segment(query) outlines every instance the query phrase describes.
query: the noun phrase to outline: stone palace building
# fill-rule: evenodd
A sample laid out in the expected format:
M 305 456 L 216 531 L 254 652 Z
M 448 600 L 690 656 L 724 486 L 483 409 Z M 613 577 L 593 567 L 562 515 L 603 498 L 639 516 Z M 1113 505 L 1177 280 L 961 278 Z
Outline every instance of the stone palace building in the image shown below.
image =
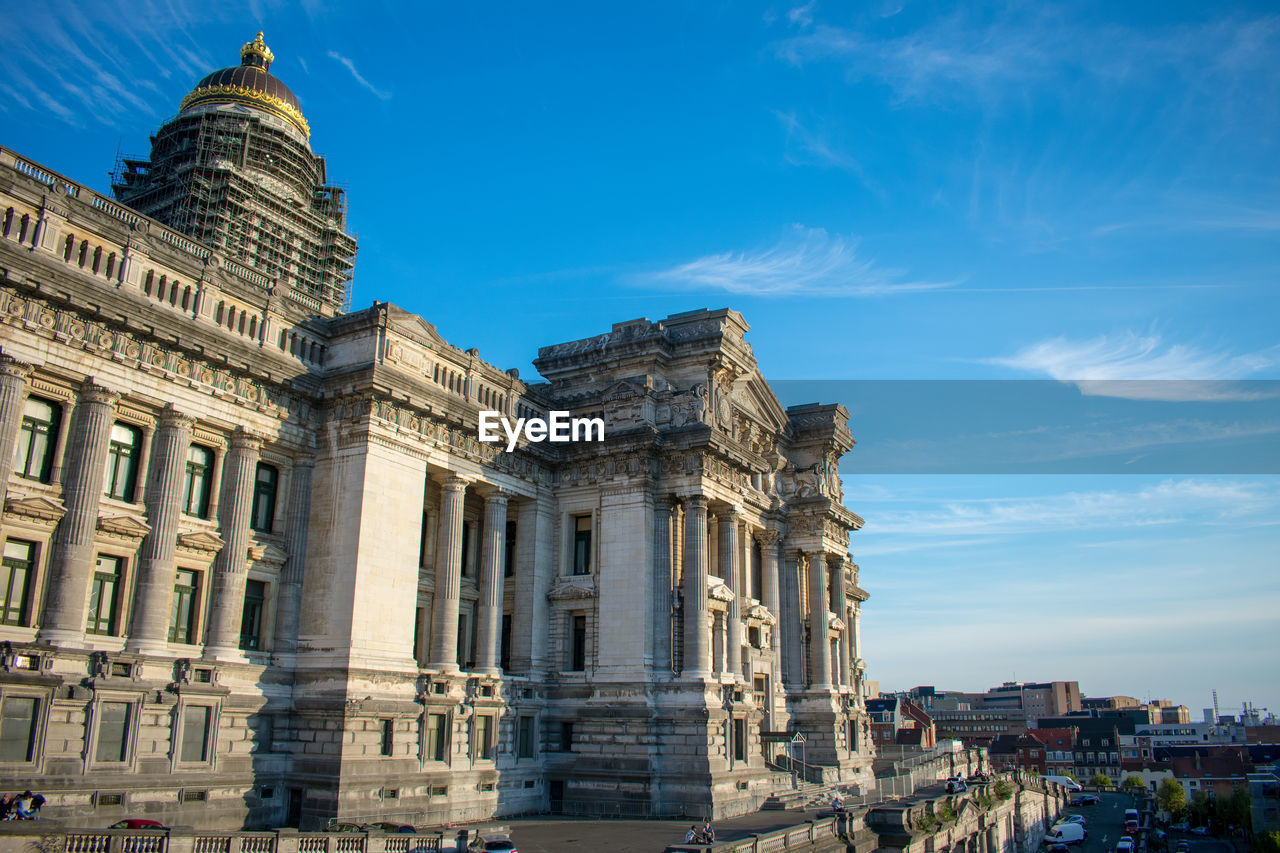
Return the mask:
M 802 738 L 806 774 L 868 784 L 873 750 L 862 698 L 858 570 L 845 549 L 861 520 L 843 506 L 838 461 L 854 444 L 840 405 L 781 406 L 755 364 L 743 317 L 729 309 L 618 323 L 605 333 L 539 350 L 535 385 L 452 346 L 423 318 L 386 303 L 348 310 L 356 242 L 345 230 L 345 195 L 329 181 L 297 99 L 269 70 L 272 56 L 260 35 L 241 49 L 242 64 L 207 75 L 153 137 L 150 158 L 122 162 L 110 198 L 7 149 L 0 149 L 0 476 L 3 491 L 0 633 L 0 790 L 41 789 L 48 816 L 102 825 L 129 815 L 204 827 L 323 826 L 331 820 L 457 821 L 528 812 L 646 816 L 722 816 L 751 810 L 787 780 L 784 742 Z M 517 419 L 560 411 L 604 420 L 604 442 L 493 444 L 477 440 L 480 411 Z

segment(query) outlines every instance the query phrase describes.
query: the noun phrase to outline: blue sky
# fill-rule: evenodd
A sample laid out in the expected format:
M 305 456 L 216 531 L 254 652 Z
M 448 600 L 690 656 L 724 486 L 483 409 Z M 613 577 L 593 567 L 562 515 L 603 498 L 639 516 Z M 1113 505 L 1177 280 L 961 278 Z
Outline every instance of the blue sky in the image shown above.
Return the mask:
M 958 5 L 881 0 L 865 3 L 246 3 L 142 2 L 7 4 L 0 12 L 0 141 L 55 170 L 102 190 L 115 153 L 146 153 L 150 134 L 205 72 L 238 63 L 238 48 L 261 27 L 277 58 L 272 70 L 297 93 L 333 180 L 347 185 L 359 247 L 353 306 L 386 299 L 424 315 L 452 342 L 529 376 L 537 346 L 598 333 L 624 319 L 729 305 L 745 314 L 761 366 L 770 379 L 1272 380 L 1280 378 L 1277 279 L 1280 256 L 1280 16 L 1270 4 L 1096 3 Z M 1139 457 L 1145 440 L 1203 450 L 1235 439 L 1232 468 L 1167 465 L 1156 474 L 988 475 L 862 473 L 857 448 L 844 463 L 848 503 L 869 521 L 853 543 L 870 592 L 865 639 L 872 675 L 891 688 L 923 683 L 974 690 L 1007 679 L 1078 678 L 1085 692 L 1164 696 L 1202 708 L 1212 688 L 1280 710 L 1280 611 L 1274 407 L 1243 413 L 1199 401 L 1193 416 L 1141 391 L 1076 384 L 1083 397 L 1136 398 L 1127 450 Z M 877 423 L 972 421 L 977 401 L 936 412 L 929 398 L 883 418 L 863 400 L 868 458 L 902 448 L 909 436 L 877 434 Z M 1240 466 L 1242 429 L 1271 463 Z M 1012 415 L 1023 433 L 1037 429 L 1035 408 Z

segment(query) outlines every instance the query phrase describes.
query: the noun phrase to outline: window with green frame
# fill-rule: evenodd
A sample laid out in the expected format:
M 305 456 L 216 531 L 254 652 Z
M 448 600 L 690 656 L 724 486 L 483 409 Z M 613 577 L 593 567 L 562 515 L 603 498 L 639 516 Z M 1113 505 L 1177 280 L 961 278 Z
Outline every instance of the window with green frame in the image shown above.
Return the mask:
M 50 478 L 56 441 L 61 419 L 61 407 L 54 402 L 30 396 L 25 403 L 23 417 L 15 448 L 14 473 L 23 478 L 48 483 Z
M 200 587 L 200 573 L 192 570 L 179 569 L 176 573 L 174 591 L 171 603 L 171 612 L 168 636 L 170 642 L 186 644 L 196 643 L 197 616 Z
M 35 758 L 39 719 L 40 700 L 34 697 L 20 696 L 5 696 L 0 703 L 0 762 L 31 762 Z
M 130 502 L 134 501 L 141 450 L 141 430 L 118 422 L 112 425 L 110 441 L 108 448 L 104 481 L 104 493 L 107 497 Z
M 0 623 L 8 625 L 21 626 L 29 625 L 28 603 L 31 584 L 35 574 L 37 551 L 36 543 L 20 540 L 9 539 L 5 541 L 3 552 L 3 571 L 0 575 L 0 585 L 3 585 L 3 601 L 0 608 Z
M 87 634 L 114 635 L 116 631 L 118 595 L 124 567 L 124 559 L 119 557 L 99 555 L 90 588 L 89 609 L 86 627 Z
M 272 533 L 276 505 L 279 473 L 277 468 L 260 462 L 256 468 L 253 500 L 251 508 L 251 528 L 257 532 Z
M 184 514 L 200 518 L 208 518 L 209 513 L 212 479 L 213 453 L 211 449 L 196 444 L 189 447 L 185 473 L 182 510 Z
M 260 649 L 261 641 L 260 637 L 263 612 L 266 596 L 266 583 L 258 580 L 247 580 L 242 613 L 240 640 L 240 649 L 255 650 Z

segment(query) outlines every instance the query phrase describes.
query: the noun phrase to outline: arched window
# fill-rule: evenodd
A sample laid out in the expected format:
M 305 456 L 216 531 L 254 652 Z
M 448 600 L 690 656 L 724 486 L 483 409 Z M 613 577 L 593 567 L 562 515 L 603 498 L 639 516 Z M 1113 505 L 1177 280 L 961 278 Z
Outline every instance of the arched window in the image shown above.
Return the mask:
M 141 450 L 141 430 L 116 421 L 112 427 L 104 480 L 104 493 L 108 497 L 129 502 L 134 501 Z

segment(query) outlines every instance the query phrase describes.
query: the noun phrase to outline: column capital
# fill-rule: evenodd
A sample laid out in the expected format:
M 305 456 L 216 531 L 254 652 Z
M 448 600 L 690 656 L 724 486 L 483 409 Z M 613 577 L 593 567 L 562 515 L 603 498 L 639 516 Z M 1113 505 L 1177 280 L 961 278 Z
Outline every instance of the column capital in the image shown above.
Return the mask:
M 692 494 L 690 495 L 680 496 L 679 499 L 691 507 L 706 510 L 708 503 L 708 498 L 702 494 Z
M 779 538 L 779 531 L 767 528 L 755 529 L 752 534 L 753 538 L 759 545 L 764 546 L 771 545 L 777 542 Z
M 182 428 L 191 429 L 196 422 L 196 418 L 179 411 L 171 404 L 166 404 L 160 415 L 160 423 L 162 427 Z
M 654 495 L 653 502 L 655 510 L 670 512 L 676 500 L 671 494 L 660 494 Z
M 740 518 L 742 514 L 742 508 L 740 504 L 732 503 L 720 504 L 716 511 L 719 518 L 723 521 L 734 521 Z
M 260 450 L 265 440 L 264 436 L 243 427 L 238 427 L 231 436 L 230 445 L 233 449 Z
M 28 377 L 32 369 L 32 365 L 20 361 L 4 353 L 0 353 L 0 377 L 7 378 L 16 378 L 24 380 Z
M 447 472 L 432 478 L 446 491 L 460 492 L 464 490 L 473 482 L 453 472 Z
M 501 487 L 490 484 L 477 484 L 477 490 L 488 506 L 491 503 L 495 505 L 506 505 L 513 496 L 511 492 Z
M 97 383 L 93 378 L 89 377 L 82 382 L 79 391 L 79 398 L 81 402 L 110 406 L 114 406 L 120 398 L 120 394 Z

